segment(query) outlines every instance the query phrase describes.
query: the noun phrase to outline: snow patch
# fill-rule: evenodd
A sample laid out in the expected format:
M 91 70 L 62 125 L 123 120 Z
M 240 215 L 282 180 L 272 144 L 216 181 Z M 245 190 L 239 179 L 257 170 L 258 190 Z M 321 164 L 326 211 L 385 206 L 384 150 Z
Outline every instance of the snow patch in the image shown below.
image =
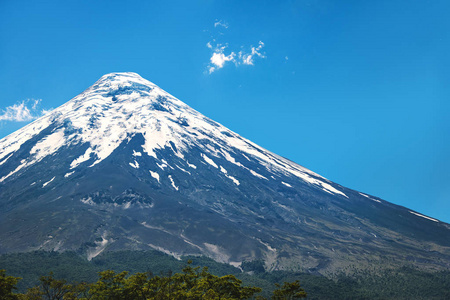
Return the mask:
M 0 179 L 0 182 L 2 182 L 11 176 L 19 171 L 23 168 L 29 165 L 25 162 L 23 163 L 16 168 L 15 170 L 11 171 L 8 175 L 4 176 Z
M 168 178 L 170 179 L 172 187 L 173 186 L 178 192 L 179 189 L 175 184 L 173 179 L 171 175 L 169 175 Z
M 156 179 L 158 182 L 159 184 L 160 182 L 160 177 L 158 173 L 156 172 L 154 172 L 150 170 L 149 171 L 152 177 Z
M 252 175 L 253 175 L 262 179 L 268 180 L 267 178 L 250 169 L 248 169 Z
M 221 151 L 221 152 L 226 160 L 240 167 L 243 167 L 243 165 L 235 160 L 235 158 L 230 155 L 227 151 Z
M 54 154 L 59 148 L 63 146 L 66 141 L 63 129 L 60 129 L 46 137 L 40 141 L 31 149 L 30 154 L 34 156 L 34 160 L 35 162 L 39 161 L 45 157 Z
M 130 166 L 136 169 L 139 169 L 139 165 L 137 161 L 135 159 L 134 163 L 129 163 Z
M 158 167 L 162 169 L 163 170 L 168 167 L 168 165 L 163 163 L 163 164 L 156 163 Z
M 309 175 L 301 171 L 297 170 L 292 170 L 291 173 L 296 176 L 309 183 L 318 186 L 324 191 L 331 194 L 339 194 L 347 198 L 349 197 L 329 184 L 323 181 L 316 179 Z
M 64 135 L 64 131 L 61 129 L 44 138 L 37 143 L 30 151 L 31 156 L 28 161 L 26 160 L 22 160 L 20 165 L 13 171 L 11 171 L 8 175 L 4 176 L 0 179 L 0 182 L 2 182 L 8 178 L 22 169 L 32 165 L 40 161 L 44 158 L 49 155 L 53 155 L 59 148 L 63 146 L 66 140 Z
M 69 172 L 64 175 L 65 178 L 67 178 L 73 174 L 74 174 L 74 171 L 70 172 Z
M 91 153 L 93 153 L 93 152 L 92 148 L 88 148 L 83 155 L 82 155 L 73 161 L 72 162 L 70 165 L 70 169 L 73 169 L 80 165 L 82 163 L 89 160 L 91 157 Z
M 11 153 L 11 154 L 0 162 L 0 165 L 4 164 L 14 153 Z
M 171 166 L 170 166 L 166 160 L 163 159 L 161 160 L 162 164 L 156 163 L 158 167 L 162 169 L 163 171 L 166 167 L 167 168 L 175 169 Z
M 227 174 L 227 170 L 221 166 L 220 167 L 220 171 L 225 174 Z
M 182 171 L 190 175 L 192 174 L 188 171 L 177 165 L 175 166 L 177 167 Z
M 201 156 L 207 163 L 216 168 L 218 168 L 217 164 L 211 159 L 204 154 L 202 152 Z
M 376 199 L 374 199 L 371 197 L 365 194 L 361 193 L 358 193 L 361 195 L 371 200 L 376 202 L 381 203 L 381 201 Z
M 282 184 L 288 187 L 292 187 L 291 188 L 293 187 L 289 184 L 282 181 Z
M 242 154 L 249 162 L 250 160 L 246 155 Z
M 228 175 L 226 175 L 226 177 L 232 180 L 236 185 L 240 185 L 240 183 L 235 177 Z
M 423 215 L 412 211 L 409 211 L 410 213 L 423 218 L 436 222 L 439 222 L 439 220 Z
M 43 184 L 42 188 L 43 188 L 53 181 L 55 178 L 54 176 L 53 178 Z
M 237 179 L 232 176 L 228 175 L 228 173 L 226 169 L 222 166 L 220 166 L 220 170 L 223 174 L 224 173 L 225 176 L 230 179 L 235 183 L 233 184 L 239 185 L 240 183 Z
M 7 136 L 0 140 L 0 159 L 3 163 L 11 156 L 8 156 L 19 150 L 22 145 L 33 137 L 35 136 L 50 125 L 50 116 L 45 116 L 36 120 L 31 123 Z M 7 156 L 7 159 L 2 159 Z

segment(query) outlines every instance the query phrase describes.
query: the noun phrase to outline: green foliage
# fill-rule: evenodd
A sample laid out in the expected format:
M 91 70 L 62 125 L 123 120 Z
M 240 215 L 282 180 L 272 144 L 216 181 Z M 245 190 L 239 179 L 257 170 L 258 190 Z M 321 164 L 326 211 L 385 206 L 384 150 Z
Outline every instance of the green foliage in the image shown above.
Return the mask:
M 273 291 L 273 295 L 272 299 L 276 300 L 280 300 L 285 299 L 287 300 L 304 298 L 308 297 L 304 289 L 300 287 L 300 283 L 297 279 L 296 281 L 290 283 L 288 282 L 284 282 L 283 285 L 277 284 L 275 284 L 277 288 L 277 289 Z
M 17 282 L 22 278 L 10 276 L 6 276 L 6 271 L 4 270 L 0 270 L 0 298 L 1 300 L 18 299 L 16 295 L 12 291 L 16 289 Z
M 65 300 L 84 299 L 87 294 L 89 287 L 89 285 L 85 283 L 73 284 L 68 284 L 66 280 L 59 280 L 54 278 L 52 272 L 47 276 L 40 276 L 40 285 L 30 288 L 25 294 L 19 295 L 20 299 L 27 300 L 39 300 L 43 299 L 50 300 Z
M 110 270 L 106 271 L 100 273 L 100 278 L 96 283 L 92 284 L 89 292 L 94 300 L 135 299 L 232 299 L 247 299 L 262 290 L 256 287 L 248 287 L 242 286 L 242 282 L 233 275 L 227 275 L 220 277 L 209 273 L 207 268 L 192 267 L 190 261 L 182 272 L 167 276 L 153 276 L 148 273 L 138 273 L 127 277 L 127 272 L 116 273 Z
M 55 279 L 52 273 L 47 276 L 41 276 L 39 285 L 28 289 L 27 293 L 18 295 L 13 294 L 12 290 L 19 279 L 11 276 L 6 277 L 4 269 L 1 273 L 3 291 L 1 289 L 0 299 L 43 300 L 73 300 L 77 299 L 110 300 L 132 299 L 141 300 L 153 299 L 157 300 L 170 299 L 190 300 L 201 299 L 248 299 L 261 292 L 261 288 L 242 286 L 242 282 L 233 275 L 217 276 L 208 272 L 208 268 L 192 267 L 190 260 L 181 273 L 169 274 L 165 276 L 155 276 L 151 273 L 138 273 L 128 276 L 128 272 L 124 271 L 119 273 L 112 270 L 100 271 L 98 281 L 92 284 L 81 283 L 77 284 L 70 284 L 63 280 Z
M 89 293 L 93 295 L 92 299 L 99 300 L 108 300 L 106 299 L 114 300 L 125 299 L 126 291 L 125 287 L 126 281 L 125 279 L 128 273 L 129 272 L 124 271 L 117 274 L 113 270 L 108 270 L 99 273 L 100 279 L 95 283 L 91 287 Z
M 208 266 L 208 273 L 219 278 L 228 275 L 232 275 L 242 282 L 242 286 L 256 286 L 262 288 L 261 297 L 271 298 L 276 283 L 282 286 L 284 282 L 291 282 L 300 281 L 302 286 L 308 293 L 308 299 L 450 299 L 450 271 L 430 272 L 408 267 L 374 272 L 363 272 L 354 270 L 351 276 L 343 274 L 335 275 L 331 278 L 313 274 L 283 271 L 263 272 L 244 272 L 230 265 L 218 263 L 209 258 L 201 257 L 188 257 L 193 263 L 188 265 L 194 270 L 195 274 L 183 272 L 183 262 L 160 252 L 152 251 L 127 251 L 107 252 L 102 254 L 90 261 L 75 253 L 67 252 L 62 253 L 38 251 L 36 252 L 0 255 L 0 269 L 8 269 L 8 274 L 15 278 L 22 277 L 20 281 L 15 280 L 13 285 L 18 287 L 17 292 L 31 294 L 27 288 L 36 287 L 33 291 L 39 296 L 42 291 L 40 277 L 54 271 L 54 278 L 63 279 L 68 283 L 79 282 L 87 282 L 83 284 L 73 284 L 74 290 L 69 291 L 66 295 L 66 299 L 87 298 L 92 298 L 93 294 L 88 293 L 89 287 L 88 283 L 98 283 L 98 274 L 104 270 L 113 270 L 116 277 L 123 270 L 130 271 L 124 278 L 127 284 L 127 290 L 140 290 L 136 287 L 144 286 L 144 278 L 148 284 L 148 293 L 154 291 L 154 284 L 158 283 L 158 277 L 164 285 L 160 286 L 168 293 L 176 287 L 176 283 L 181 273 L 188 287 L 195 280 L 200 281 L 196 274 L 201 274 L 203 269 L 194 269 L 198 266 Z M 4 271 L 0 277 L 4 281 L 6 277 Z M 210 283 L 217 279 L 203 280 Z M 74 298 L 68 298 L 71 294 L 75 294 Z M 232 285 L 233 281 L 229 280 L 228 285 Z M 167 277 L 172 277 L 172 281 L 168 281 Z M 144 299 L 137 295 L 135 299 Z M 190 293 L 199 292 L 194 289 Z

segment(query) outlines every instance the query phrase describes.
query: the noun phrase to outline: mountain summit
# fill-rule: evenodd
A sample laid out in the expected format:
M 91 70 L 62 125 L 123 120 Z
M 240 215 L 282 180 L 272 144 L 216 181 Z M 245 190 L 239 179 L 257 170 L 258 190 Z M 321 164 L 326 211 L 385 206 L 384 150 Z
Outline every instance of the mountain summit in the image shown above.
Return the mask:
M 438 269 L 450 267 L 450 228 L 448 224 L 378 198 L 343 187 L 291 161 L 264 149 L 201 114 L 135 73 L 112 73 L 103 76 L 90 88 L 58 108 L 0 141 L 0 253 L 42 249 L 60 251 L 75 250 L 91 259 L 104 251 L 157 249 L 177 257 L 183 255 L 206 255 L 218 261 L 239 265 L 242 261 L 263 260 L 267 270 L 282 269 L 326 272 L 351 266 L 363 269 L 367 267 L 412 264 L 422 267 Z

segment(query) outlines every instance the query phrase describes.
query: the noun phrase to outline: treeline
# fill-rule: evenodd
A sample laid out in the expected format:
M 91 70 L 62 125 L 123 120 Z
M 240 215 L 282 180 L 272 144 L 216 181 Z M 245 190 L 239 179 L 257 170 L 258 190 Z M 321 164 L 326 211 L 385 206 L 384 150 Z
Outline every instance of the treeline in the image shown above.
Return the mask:
M 188 265 L 184 267 L 181 273 L 169 274 L 165 276 L 155 276 L 151 273 L 138 273 L 131 275 L 126 271 L 118 273 L 110 270 L 100 272 L 98 281 L 91 284 L 84 282 L 75 284 L 59 279 L 55 279 L 52 274 L 40 277 L 40 284 L 28 289 L 26 293 L 15 293 L 16 285 L 20 279 L 19 277 L 7 276 L 5 270 L 0 270 L 0 299 L 19 300 L 39 300 L 43 299 L 54 300 L 102 300 L 123 299 L 144 300 L 153 299 L 157 300 L 174 299 L 192 300 L 199 299 L 261 299 L 267 299 L 257 294 L 261 292 L 262 288 L 243 286 L 241 281 L 233 275 L 217 276 L 208 272 L 208 268 L 191 267 L 192 261 L 188 261 Z M 299 280 L 291 283 L 286 282 L 282 285 L 277 285 L 270 298 L 275 300 L 282 299 L 296 299 L 305 298 L 307 294 L 300 286 Z
M 281 271 L 265 272 L 263 261 L 256 261 L 245 263 L 241 266 L 243 271 L 230 265 L 218 263 L 209 258 L 201 257 L 183 257 L 181 261 L 158 251 L 128 251 L 106 252 L 96 257 L 92 261 L 88 261 L 79 254 L 71 252 L 64 253 L 37 251 L 33 252 L 0 255 L 0 269 L 6 269 L 9 275 L 23 278 L 17 284 L 17 292 L 26 293 L 27 289 L 41 284 L 39 278 L 52 272 L 54 278 L 63 279 L 69 282 L 81 282 L 94 283 L 98 281 L 98 273 L 104 270 L 114 270 L 117 275 L 124 270 L 128 270 L 130 274 L 142 273 L 151 274 L 159 274 L 180 273 L 188 259 L 192 260 L 191 267 L 208 266 L 210 273 L 220 277 L 231 274 L 243 282 L 243 286 L 254 286 L 262 288 L 262 292 L 258 294 L 266 298 L 271 298 L 276 283 L 301 281 L 301 285 L 308 293 L 308 299 L 450 299 L 450 271 L 428 272 L 410 267 L 380 271 L 363 272 L 354 270 L 352 276 L 336 273 L 331 279 L 317 274 Z

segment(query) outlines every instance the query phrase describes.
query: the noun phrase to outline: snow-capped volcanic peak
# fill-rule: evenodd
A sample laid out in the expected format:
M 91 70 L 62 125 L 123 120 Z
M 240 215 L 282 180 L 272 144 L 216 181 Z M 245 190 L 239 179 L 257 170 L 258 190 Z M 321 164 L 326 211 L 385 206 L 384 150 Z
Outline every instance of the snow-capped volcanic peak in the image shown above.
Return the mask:
M 262 148 L 202 115 L 149 81 L 134 73 L 113 73 L 102 76 L 93 86 L 63 105 L 18 131 L 8 136 L 0 141 L 0 164 L 5 163 L 12 154 L 19 149 L 21 145 L 50 126 L 56 124 L 51 133 L 40 140 L 31 150 L 29 158 L 7 174 L 0 173 L 0 182 L 41 160 L 48 155 L 52 155 L 62 147 L 87 142 L 89 146 L 85 152 L 70 163 L 70 172 L 75 172 L 78 167 L 88 161 L 91 167 L 100 163 L 106 158 L 124 141 L 140 133 L 146 140 L 139 151 L 158 159 L 155 149 L 172 148 L 176 155 L 181 158 L 193 147 L 200 147 L 207 162 L 215 157 L 220 157 L 246 170 L 251 174 L 264 180 L 273 180 L 259 174 L 243 163 L 236 160 L 232 153 L 238 151 L 259 161 L 275 176 L 282 174 L 296 177 L 329 193 L 347 196 L 332 186 L 329 181 L 313 172 L 274 154 Z
M 263 259 L 269 270 L 295 266 L 316 272 L 321 269 L 332 275 L 337 267 L 372 266 L 376 256 L 385 257 L 384 265 L 401 262 L 413 257 L 416 262 L 431 261 L 433 266 L 450 267 L 450 228 L 448 224 L 381 199 L 340 186 L 295 163 L 270 152 L 209 119 L 135 73 L 112 73 L 104 76 L 81 94 L 32 123 L 0 140 L 0 253 L 38 250 L 82 251 L 89 260 L 104 251 L 157 249 L 173 255 L 206 255 L 219 261 L 232 263 Z

